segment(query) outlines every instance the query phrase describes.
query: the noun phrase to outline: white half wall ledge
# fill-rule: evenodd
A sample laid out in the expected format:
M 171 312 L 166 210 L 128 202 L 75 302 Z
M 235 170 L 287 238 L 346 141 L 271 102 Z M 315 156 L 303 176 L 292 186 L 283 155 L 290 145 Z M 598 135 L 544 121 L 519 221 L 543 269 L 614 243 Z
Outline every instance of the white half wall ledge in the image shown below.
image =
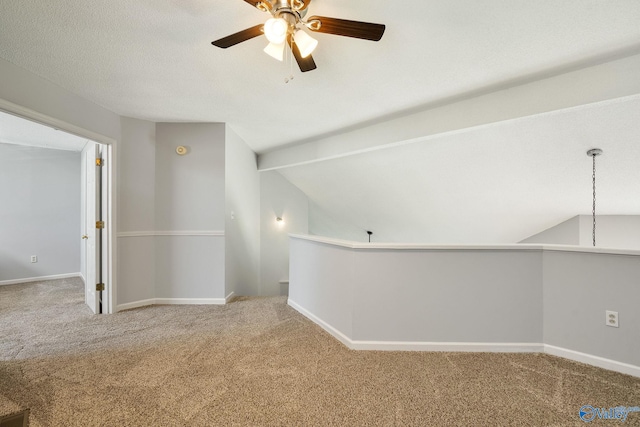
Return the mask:
M 80 272 L 70 273 L 53 275 L 33 277 L 7 280 L 0 281 L 0 286 L 5 285 L 24 284 L 22 283 L 38 282 L 54 280 L 70 278 L 78 277 L 85 281 Z
M 360 249 L 364 250 L 371 249 L 395 250 L 399 251 L 408 250 L 433 251 L 441 252 L 446 251 L 549 251 L 604 254 L 617 255 L 640 256 L 640 250 L 607 248 L 597 247 L 565 245 L 547 244 L 506 244 L 484 245 L 444 245 L 424 244 L 402 243 L 363 243 L 312 235 L 289 234 L 290 238 L 315 242 L 352 249 Z

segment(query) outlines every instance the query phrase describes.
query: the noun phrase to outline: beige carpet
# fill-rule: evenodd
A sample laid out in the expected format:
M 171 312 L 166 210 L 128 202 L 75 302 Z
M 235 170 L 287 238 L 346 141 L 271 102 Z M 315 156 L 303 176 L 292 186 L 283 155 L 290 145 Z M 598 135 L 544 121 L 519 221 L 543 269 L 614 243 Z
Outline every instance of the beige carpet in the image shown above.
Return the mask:
M 31 408 L 31 426 L 407 426 L 578 426 L 586 424 L 577 415 L 582 404 L 603 407 L 640 405 L 640 379 L 627 376 L 544 355 L 393 352 L 351 352 L 311 322 L 287 306 L 284 298 L 240 299 L 226 306 L 158 306 L 132 310 L 114 315 L 93 316 L 83 304 L 82 286 L 78 280 L 60 280 L 0 287 L 0 415 L 21 408 Z M 640 413 L 632 413 L 624 425 L 640 425 Z M 620 425 L 620 420 L 595 421 L 589 425 Z

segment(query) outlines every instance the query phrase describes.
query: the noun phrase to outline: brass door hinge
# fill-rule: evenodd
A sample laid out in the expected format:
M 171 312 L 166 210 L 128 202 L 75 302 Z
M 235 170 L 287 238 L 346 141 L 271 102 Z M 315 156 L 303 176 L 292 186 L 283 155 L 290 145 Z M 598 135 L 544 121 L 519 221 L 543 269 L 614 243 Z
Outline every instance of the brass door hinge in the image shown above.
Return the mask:
M 104 229 L 105 225 L 105 222 L 103 221 L 96 221 L 96 229 Z
M 105 290 L 105 286 L 104 283 L 99 283 L 97 284 L 96 285 L 96 291 L 103 291 Z
M 96 166 L 103 166 L 104 164 L 104 159 L 100 158 L 96 158 Z

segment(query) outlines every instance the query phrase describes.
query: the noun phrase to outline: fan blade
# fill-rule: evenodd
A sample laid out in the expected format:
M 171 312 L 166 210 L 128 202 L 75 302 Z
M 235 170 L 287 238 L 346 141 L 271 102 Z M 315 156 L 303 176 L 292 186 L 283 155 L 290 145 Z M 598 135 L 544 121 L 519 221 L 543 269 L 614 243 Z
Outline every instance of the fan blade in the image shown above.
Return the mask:
M 314 70 L 318 67 L 316 65 L 311 55 L 310 55 L 305 58 L 301 56 L 299 49 L 295 43 L 292 43 L 292 37 L 290 34 L 288 38 L 287 36 L 287 41 L 299 66 L 299 67 L 302 72 L 306 72 Z
M 339 19 L 319 16 L 314 16 L 306 20 L 308 22 L 319 21 L 321 25 L 319 29 L 309 28 L 313 31 L 349 37 L 364 39 L 374 41 L 379 41 L 382 37 L 386 27 L 384 26 L 386 25 Z
M 225 49 L 263 34 L 263 23 L 223 38 L 212 42 L 213 45 L 221 48 Z
M 244 0 L 245 2 L 250 4 L 251 5 L 255 7 L 257 7 L 257 4 L 261 2 L 261 0 Z

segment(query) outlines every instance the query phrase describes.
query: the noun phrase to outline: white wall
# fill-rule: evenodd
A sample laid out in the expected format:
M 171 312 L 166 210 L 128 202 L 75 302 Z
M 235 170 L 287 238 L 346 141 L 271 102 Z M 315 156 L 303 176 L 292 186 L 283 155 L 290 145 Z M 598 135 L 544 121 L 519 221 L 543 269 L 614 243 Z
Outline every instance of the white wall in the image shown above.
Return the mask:
M 225 207 L 225 126 L 221 124 L 171 123 L 157 123 L 156 128 L 155 186 L 155 224 L 157 232 L 166 232 L 173 235 L 156 237 L 156 298 L 225 298 L 224 247 Z M 189 152 L 183 156 L 176 155 L 176 146 L 186 146 Z
M 529 237 L 519 242 L 520 243 L 532 243 L 555 244 L 576 245 L 580 245 L 580 224 L 579 217 L 576 216 L 536 234 Z
M 339 219 L 329 213 L 318 204 L 309 199 L 309 234 L 345 240 L 365 242 L 369 242 L 369 236 L 366 232 L 367 230 L 347 222 L 343 218 Z M 378 234 L 371 236 L 372 242 L 376 242 L 379 238 Z
M 75 152 L 5 144 L 0 143 L 0 198 L 2 205 L 0 212 L 0 282 L 14 280 L 61 274 L 71 274 L 80 272 L 81 219 L 80 192 L 80 154 Z M 37 255 L 38 263 L 31 263 L 30 255 Z
M 259 295 L 260 253 L 260 178 L 257 170 L 256 155 L 246 144 L 230 127 L 226 125 L 225 144 L 225 201 L 226 207 L 225 230 L 225 271 L 226 295 L 233 293 L 240 295 Z
M 596 247 L 623 249 L 640 249 L 640 215 L 596 215 Z M 593 246 L 593 217 L 589 215 L 579 215 L 523 240 L 518 243 L 533 243 Z
M 116 114 L 97 105 L 92 102 L 66 90 L 57 85 L 11 63 L 0 58 L 0 76 L 2 76 L 2 83 L 0 87 L 0 100 L 5 100 L 36 112 L 119 141 L 120 134 L 120 117 Z
M 309 223 L 309 205 L 307 197 L 303 192 L 293 185 L 277 171 L 269 171 L 260 174 L 260 202 L 261 220 L 260 233 L 261 255 L 261 287 L 260 296 L 288 295 L 288 283 L 279 283 L 289 280 L 289 233 L 302 234 L 308 233 Z M 275 221 L 278 217 L 283 218 L 282 222 Z
M 596 215 L 596 246 L 601 247 L 627 249 L 640 249 L 640 215 Z M 585 246 L 592 246 L 593 217 L 588 215 L 580 215 L 580 245 Z

